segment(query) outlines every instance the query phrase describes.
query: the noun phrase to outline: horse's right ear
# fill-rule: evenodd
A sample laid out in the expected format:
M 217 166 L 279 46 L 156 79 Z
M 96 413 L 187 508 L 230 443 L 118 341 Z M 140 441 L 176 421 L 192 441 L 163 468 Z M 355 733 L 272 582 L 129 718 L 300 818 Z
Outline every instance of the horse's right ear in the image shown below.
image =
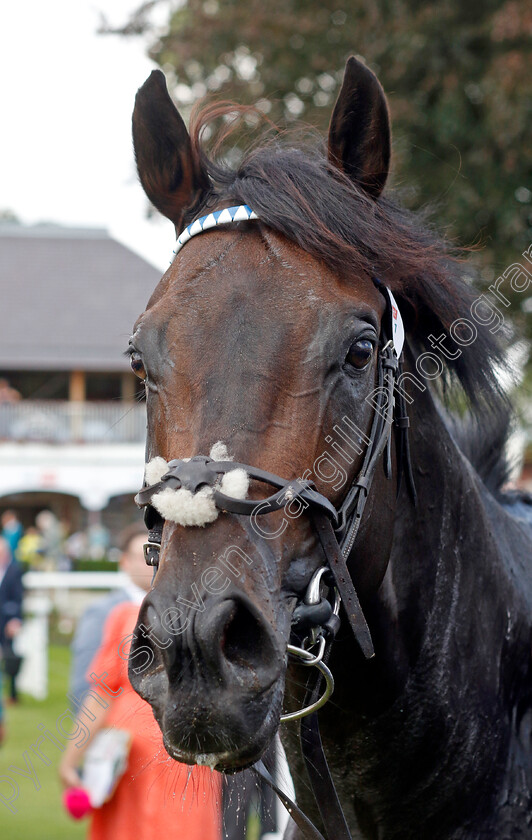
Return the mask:
M 208 176 L 193 155 L 190 138 L 184 123 L 168 93 L 164 73 L 155 69 L 137 93 L 133 115 L 133 141 L 139 178 L 149 199 L 160 212 L 172 221 L 179 232 L 182 224 L 184 213 L 209 186 Z

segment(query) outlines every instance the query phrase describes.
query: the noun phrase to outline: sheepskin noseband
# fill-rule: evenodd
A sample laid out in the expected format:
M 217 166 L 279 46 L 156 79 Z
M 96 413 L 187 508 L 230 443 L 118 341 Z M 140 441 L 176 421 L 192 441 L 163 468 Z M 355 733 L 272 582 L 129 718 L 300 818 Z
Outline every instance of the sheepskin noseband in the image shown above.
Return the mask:
M 181 486 L 177 488 L 166 486 L 151 496 L 151 504 L 165 520 L 171 521 L 183 526 L 204 526 L 216 520 L 220 512 L 214 502 L 214 490 L 218 489 L 225 495 L 239 499 L 245 499 L 249 488 L 249 476 L 243 468 L 236 467 L 219 478 L 214 486 L 202 482 L 201 464 L 194 462 L 194 470 L 190 471 L 194 479 L 192 485 L 187 479 L 186 468 L 183 472 L 183 483 L 189 483 L 189 487 Z M 172 463 L 160 457 L 155 457 L 145 466 L 145 482 L 148 488 L 162 482 L 163 477 L 168 473 Z M 219 441 L 211 448 L 209 457 L 214 461 L 230 461 L 225 444 Z M 188 463 L 192 460 L 186 457 L 182 462 Z M 199 489 L 194 488 L 196 483 L 200 484 Z

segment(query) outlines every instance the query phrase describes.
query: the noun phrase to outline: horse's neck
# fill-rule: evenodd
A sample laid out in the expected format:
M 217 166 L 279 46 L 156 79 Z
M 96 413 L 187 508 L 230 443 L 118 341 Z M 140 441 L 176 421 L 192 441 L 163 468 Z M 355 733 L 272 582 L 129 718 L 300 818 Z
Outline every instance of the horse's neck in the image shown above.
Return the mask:
M 452 809 L 455 821 L 476 807 L 488 814 L 498 796 L 503 773 L 511 789 L 510 755 L 514 738 L 511 721 L 514 710 L 505 687 L 512 683 L 516 668 L 526 668 L 527 647 L 522 605 L 517 604 L 505 537 L 500 535 L 509 522 L 454 443 L 429 393 L 418 396 L 410 409 L 413 465 L 418 497 L 416 510 L 402 490 L 398 506 L 389 569 L 375 603 L 369 605 L 369 619 L 376 637 L 377 660 L 366 671 L 357 673 L 358 687 L 347 674 L 338 687 L 338 699 L 343 706 L 348 693 L 366 695 L 359 709 L 364 714 L 352 728 L 355 786 L 362 794 L 362 800 L 377 811 L 388 808 L 390 820 L 400 820 L 407 799 L 413 808 L 441 822 L 446 807 Z M 427 824 L 420 820 L 420 836 L 426 836 Z M 397 788 L 398 771 L 401 775 L 401 793 Z M 525 684 L 526 672 L 518 677 Z
M 393 595 L 397 618 L 410 663 L 420 657 L 436 655 L 441 663 L 446 658 L 470 660 L 467 650 L 479 634 L 479 642 L 485 639 L 485 627 L 506 621 L 507 603 L 500 593 L 507 579 L 507 568 L 500 558 L 505 549 L 504 528 L 506 517 L 488 492 L 474 469 L 458 448 L 429 392 L 418 396 L 410 409 L 412 458 L 418 501 L 415 510 L 403 492 L 398 505 L 389 570 L 383 591 Z M 476 650 L 477 660 L 484 654 L 492 663 L 494 651 L 481 644 Z M 458 677 L 459 661 L 452 670 Z

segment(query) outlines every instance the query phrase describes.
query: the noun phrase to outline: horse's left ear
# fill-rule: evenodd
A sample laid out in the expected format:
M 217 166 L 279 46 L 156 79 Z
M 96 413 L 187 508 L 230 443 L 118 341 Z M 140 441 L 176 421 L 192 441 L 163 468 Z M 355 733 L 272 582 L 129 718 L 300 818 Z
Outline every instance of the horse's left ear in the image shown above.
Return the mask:
M 329 129 L 328 152 L 329 160 L 374 199 L 378 198 L 384 187 L 389 170 L 390 152 L 390 122 L 386 98 L 382 87 L 373 72 L 352 56 L 347 62 L 342 87 L 332 115 Z
M 193 150 L 189 135 L 182 119 L 168 93 L 164 73 L 155 69 L 136 95 L 133 117 L 133 140 L 138 172 L 143 187 L 149 199 L 158 210 L 173 222 L 180 233 L 184 214 L 209 187 L 209 180 Z

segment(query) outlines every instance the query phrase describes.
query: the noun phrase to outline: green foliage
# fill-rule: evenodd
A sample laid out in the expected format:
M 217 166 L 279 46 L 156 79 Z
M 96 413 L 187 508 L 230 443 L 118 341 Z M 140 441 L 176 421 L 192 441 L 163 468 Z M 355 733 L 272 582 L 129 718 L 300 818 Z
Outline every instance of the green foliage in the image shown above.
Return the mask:
M 108 572 L 117 572 L 120 570 L 117 562 L 103 558 L 98 560 L 94 560 L 89 558 L 80 558 L 72 561 L 72 571 L 82 571 L 99 572 L 103 571 Z

